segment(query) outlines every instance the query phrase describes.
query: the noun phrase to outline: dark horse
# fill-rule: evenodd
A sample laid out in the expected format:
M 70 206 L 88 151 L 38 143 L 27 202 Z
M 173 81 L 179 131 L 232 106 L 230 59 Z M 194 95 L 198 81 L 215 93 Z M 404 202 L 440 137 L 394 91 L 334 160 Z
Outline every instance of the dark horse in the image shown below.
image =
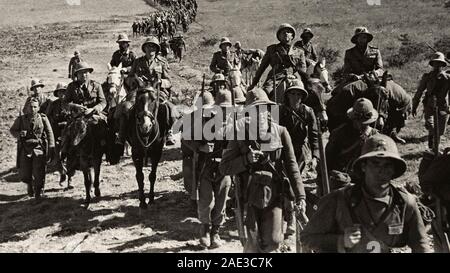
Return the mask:
M 139 207 L 143 209 L 147 209 L 146 197 L 144 193 L 144 175 L 143 170 L 145 158 L 149 157 L 151 164 L 151 171 L 149 175 L 150 186 L 149 199 L 149 204 L 153 203 L 154 199 L 154 187 L 156 180 L 157 167 L 162 155 L 163 148 L 167 137 L 167 133 L 169 129 L 166 121 L 169 115 L 167 107 L 161 103 L 158 92 L 151 88 L 145 88 L 138 91 L 134 107 L 130 110 L 128 126 L 127 140 L 130 144 L 132 148 L 132 158 L 136 171 L 136 178 L 138 185 L 138 196 L 140 203 Z
M 91 201 L 90 190 L 91 192 L 92 182 L 94 186 L 94 193 L 96 197 L 101 197 L 100 186 L 100 171 L 103 154 L 107 151 L 106 141 L 105 141 L 108 129 L 105 120 L 98 116 L 88 116 L 79 117 L 72 121 L 68 126 L 66 134 L 68 138 L 64 140 L 71 143 L 64 143 L 69 147 L 66 154 L 67 156 L 67 173 L 70 179 L 74 175 L 76 170 L 82 170 L 84 177 L 84 181 L 86 192 L 85 202 L 84 203 L 87 209 Z

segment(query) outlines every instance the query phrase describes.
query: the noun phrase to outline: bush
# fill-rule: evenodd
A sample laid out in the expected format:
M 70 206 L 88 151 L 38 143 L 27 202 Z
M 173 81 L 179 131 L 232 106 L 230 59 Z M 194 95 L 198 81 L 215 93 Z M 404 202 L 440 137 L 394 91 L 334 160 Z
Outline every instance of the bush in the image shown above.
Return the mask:
M 320 56 L 325 57 L 327 65 L 329 66 L 333 64 L 337 61 L 340 56 L 340 54 L 339 50 L 337 50 L 330 48 L 321 47 L 318 52 L 318 56 Z
M 203 47 L 211 47 L 218 43 L 220 39 L 218 37 L 214 36 L 209 38 L 203 37 L 201 42 L 200 40 L 200 45 Z
M 401 45 L 397 52 L 387 56 L 386 59 L 389 67 L 401 67 L 410 62 L 416 60 L 420 60 L 424 59 L 429 56 L 430 50 L 425 42 L 417 42 L 410 38 L 408 34 L 402 34 L 399 38 Z
M 434 48 L 439 51 L 445 53 L 443 54 L 447 54 L 447 58 L 449 58 L 450 50 L 450 36 L 444 36 L 438 40 L 434 43 Z
M 331 75 L 332 78 L 335 83 L 337 83 L 341 81 L 344 77 L 344 68 L 345 67 L 341 66 L 337 68 Z

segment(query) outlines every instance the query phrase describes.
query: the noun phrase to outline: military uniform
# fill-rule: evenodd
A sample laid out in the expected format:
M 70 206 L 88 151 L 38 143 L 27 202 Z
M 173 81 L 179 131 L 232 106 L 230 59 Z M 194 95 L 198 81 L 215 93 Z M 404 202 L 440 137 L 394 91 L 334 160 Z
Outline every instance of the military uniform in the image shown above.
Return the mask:
M 64 99 L 64 103 L 73 103 L 82 105 L 88 108 L 93 108 L 97 113 L 101 113 L 105 109 L 106 105 L 106 100 L 101 85 L 93 80 L 90 80 L 82 85 L 76 81 L 70 83 L 67 87 L 66 95 Z
M 226 76 L 228 76 L 229 71 L 234 68 L 236 68 L 240 69 L 240 61 L 238 56 L 233 52 L 229 52 L 225 54 L 221 51 L 216 51 L 213 55 L 210 65 L 210 70 L 215 73 L 221 73 L 225 75 Z
M 35 197 L 40 197 L 42 191 L 44 187 L 45 180 L 47 156 L 50 152 L 47 150 L 55 148 L 55 143 L 52 129 L 48 118 L 43 114 L 37 114 L 34 116 L 27 114 L 16 119 L 10 130 L 11 134 L 18 139 L 18 151 L 19 175 L 22 181 L 29 186 L 29 196 L 34 192 Z M 20 136 L 21 131 L 27 131 L 25 138 Z
M 26 107 L 29 103 L 31 99 L 35 99 L 38 101 L 39 107 L 39 113 L 43 113 L 45 114 L 51 102 L 51 100 L 43 93 L 39 93 L 37 94 L 33 94 L 28 97 L 27 97 L 26 101 L 22 110 L 25 114 L 26 112 Z
M 450 74 L 443 72 L 438 75 L 436 72 L 430 72 L 424 74 L 421 79 L 416 93 L 415 94 L 413 100 L 413 110 L 417 109 L 424 92 L 426 90 L 423 101 L 425 118 L 425 126 L 429 132 L 429 146 L 431 149 L 433 140 L 434 114 L 434 108 L 433 97 L 435 96 L 437 100 L 436 101 L 439 113 L 439 118 L 438 122 L 439 126 L 439 133 L 441 137 L 445 132 L 450 110 L 449 112 L 450 89 Z
M 274 85 L 274 73 L 275 75 L 275 81 L 277 86 L 283 83 L 286 78 L 286 75 L 292 75 L 295 73 L 299 73 L 305 83 L 306 81 L 306 64 L 305 55 L 302 49 L 292 46 L 279 44 L 267 46 L 266 52 L 256 73 L 251 86 L 256 86 L 265 70 L 267 69 L 269 65 L 272 67 L 263 86 L 263 88 L 269 96 L 269 98 L 274 99 L 274 93 L 272 93 Z M 282 102 L 283 94 L 277 91 L 277 102 Z
M 144 82 L 152 86 L 160 79 L 165 79 L 170 80 L 169 75 L 169 68 L 167 60 L 161 56 L 157 56 L 152 60 L 148 60 L 146 56 L 138 57 L 133 64 L 130 72 L 130 76 L 136 76 L 141 78 L 145 77 Z
M 308 66 L 312 64 L 314 62 L 315 64 L 318 60 L 318 59 L 315 47 L 314 46 L 311 42 L 309 42 L 305 44 L 303 40 L 300 40 L 293 45 L 296 47 L 301 48 L 304 52 L 307 65 Z
M 75 56 L 70 59 L 70 60 L 68 68 L 68 78 L 74 80 L 75 75 L 74 74 L 75 69 L 79 63 L 83 61 L 80 57 L 75 57 Z
M 383 65 L 381 54 L 378 48 L 368 45 L 364 53 L 356 46 L 345 51 L 344 64 L 344 75 L 354 74 L 359 75 L 373 71 L 374 71 L 377 76 L 380 77 L 384 74 Z
M 110 64 L 112 66 L 117 67 L 121 64 L 122 64 L 122 68 L 126 68 L 131 69 L 131 67 L 136 58 L 136 56 L 134 52 L 128 49 L 124 52 L 120 50 L 115 51 L 113 54 Z

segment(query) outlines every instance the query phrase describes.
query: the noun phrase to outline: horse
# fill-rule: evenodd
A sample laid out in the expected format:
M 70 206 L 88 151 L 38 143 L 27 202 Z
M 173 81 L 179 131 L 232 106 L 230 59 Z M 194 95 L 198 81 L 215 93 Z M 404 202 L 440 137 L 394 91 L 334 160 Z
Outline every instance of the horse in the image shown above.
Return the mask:
M 67 172 L 70 180 L 74 175 L 76 170 L 82 170 L 84 177 L 84 181 L 86 193 L 84 204 L 86 208 L 90 205 L 91 199 L 90 190 L 91 192 L 92 182 L 94 186 L 94 193 L 96 197 L 101 197 L 100 184 L 100 171 L 103 154 L 107 151 L 106 141 L 105 141 L 108 129 L 106 124 L 105 117 L 89 114 L 82 114 L 69 123 L 67 127 L 64 141 L 67 146 Z M 94 180 L 92 177 L 92 172 L 94 175 Z
M 138 198 L 140 202 L 139 206 L 142 210 L 147 208 L 146 198 L 144 194 L 144 175 L 143 170 L 146 156 L 150 157 L 151 167 L 151 171 L 149 175 L 150 186 L 149 199 L 149 204 L 154 203 L 154 187 L 156 180 L 157 167 L 162 155 L 163 148 L 167 138 L 167 134 L 170 128 L 166 128 L 167 126 L 165 121 L 169 115 L 167 107 L 162 107 L 159 92 L 151 88 L 138 89 L 135 106 L 130 110 L 129 121 L 129 129 L 126 136 L 126 140 L 130 143 L 132 152 L 132 158 L 136 172 L 136 178 L 138 186 Z
M 247 56 L 243 57 L 241 61 L 242 62 L 241 67 L 241 71 L 244 76 L 245 84 L 249 85 L 252 81 L 254 76 L 260 65 L 262 59 L 265 53 L 262 50 L 258 49 L 254 53 L 247 57 Z

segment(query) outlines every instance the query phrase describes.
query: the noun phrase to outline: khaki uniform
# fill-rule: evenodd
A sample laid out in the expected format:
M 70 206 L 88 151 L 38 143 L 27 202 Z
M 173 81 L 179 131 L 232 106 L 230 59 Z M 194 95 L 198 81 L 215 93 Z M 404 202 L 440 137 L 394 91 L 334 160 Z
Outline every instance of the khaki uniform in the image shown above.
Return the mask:
M 93 108 L 97 113 L 101 113 L 105 108 L 107 104 L 103 90 L 100 84 L 92 80 L 82 85 L 78 82 L 72 82 L 67 86 L 66 95 L 64 99 L 64 103 L 73 103 L 82 105 L 88 108 Z
M 51 102 L 51 101 L 45 94 L 41 93 L 40 93 L 36 95 L 34 94 L 30 95 L 26 100 L 26 101 L 22 110 L 23 113 L 26 113 L 26 107 L 29 103 L 32 98 L 34 98 L 38 100 L 39 108 L 39 113 L 43 113 L 45 114 Z
M 80 57 L 75 57 L 75 56 L 70 59 L 70 60 L 68 68 L 68 78 L 72 79 L 73 81 L 75 78 L 74 72 L 76 70 L 74 69 L 79 63 L 83 61 Z
M 136 56 L 134 52 L 128 49 L 124 53 L 120 50 L 115 51 L 113 54 L 110 64 L 112 66 L 117 67 L 121 64 L 122 64 L 122 68 L 126 68 L 131 69 L 131 67 L 136 58 Z
M 306 44 L 305 45 L 303 40 L 301 40 L 297 42 L 293 45 L 299 48 L 303 49 L 304 53 L 305 53 L 305 57 L 307 65 L 308 66 L 310 66 L 314 61 L 314 63 L 318 61 L 318 59 L 315 47 L 314 46 L 311 42 L 309 42 Z
M 313 250 L 320 252 L 348 252 L 359 253 L 378 252 L 384 253 L 389 252 L 394 248 L 399 248 L 407 245 L 416 253 L 430 252 L 429 242 L 421 215 L 414 197 L 403 189 L 391 186 L 390 192 L 385 198 L 374 198 L 367 194 L 361 186 L 357 185 L 349 186 L 331 193 L 321 200 L 317 211 L 312 217 L 301 234 L 301 241 Z M 344 230 L 355 225 L 360 225 L 362 237 L 360 242 L 350 249 L 345 248 L 343 238 Z
M 248 236 L 247 244 L 244 248 L 244 252 L 273 252 L 278 250 L 280 244 L 283 240 L 282 216 L 283 206 L 283 202 L 286 195 L 287 188 L 290 187 L 293 193 L 292 198 L 299 200 L 305 198 L 305 193 L 299 169 L 296 160 L 291 138 L 287 129 L 274 123 L 270 123 L 274 133 L 269 142 L 264 143 L 269 146 L 264 152 L 275 165 L 277 170 L 285 170 L 289 181 L 288 185 L 282 182 L 278 173 L 282 172 L 273 173 L 267 165 L 259 163 L 251 164 L 247 161 L 247 154 L 249 151 L 249 146 L 254 146 L 254 141 L 230 141 L 226 150 L 224 150 L 223 156 L 220 166 L 220 171 L 226 175 L 234 175 L 239 176 L 243 186 L 243 193 L 247 209 L 247 215 L 245 221 Z M 266 187 L 270 188 L 271 196 L 266 196 L 263 192 Z M 240 120 L 241 127 L 247 122 Z
M 44 114 L 36 114 L 34 117 L 29 114 L 17 118 L 10 129 L 11 134 L 18 139 L 18 151 L 19 175 L 22 181 L 27 184 L 33 186 L 35 194 L 39 196 L 44 186 L 45 180 L 47 156 L 49 148 L 55 148 L 55 143 L 53 133 L 49 120 Z M 20 137 L 20 131 L 27 131 L 26 137 Z
M 133 64 L 130 72 L 130 76 L 145 77 L 144 82 L 149 85 L 153 86 L 157 81 L 159 79 L 165 79 L 170 80 L 169 75 L 169 68 L 167 60 L 161 56 L 157 56 L 152 60 L 148 60 L 146 56 L 142 56 L 135 60 Z
M 210 65 L 210 70 L 216 74 L 219 73 L 225 74 L 223 75 L 228 76 L 230 70 L 234 68 L 239 69 L 240 69 L 241 63 L 239 57 L 233 52 L 229 52 L 229 53 L 225 55 L 220 51 L 216 51 L 213 55 Z
M 263 88 L 269 96 L 273 101 L 274 95 L 273 91 L 274 83 L 273 81 L 275 73 L 275 82 L 277 86 L 281 86 L 286 79 L 286 75 L 292 75 L 296 73 L 300 74 L 304 83 L 306 83 L 307 76 L 306 75 L 306 62 L 305 55 L 302 49 L 290 45 L 285 46 L 280 43 L 268 46 L 266 52 L 256 73 L 253 80 L 252 85 L 256 86 L 265 70 L 267 69 L 269 65 L 272 67 L 263 86 Z M 277 97 L 278 103 L 284 96 L 284 89 L 279 92 L 277 87 Z
M 379 78 L 384 74 L 383 65 L 381 54 L 378 48 L 372 46 L 368 46 L 365 52 L 360 51 L 357 46 L 345 51 L 344 64 L 344 75 L 352 74 L 361 75 L 369 72 L 374 71 Z
M 433 138 L 434 116 L 434 110 L 433 97 L 436 96 L 437 100 L 437 105 L 439 112 L 439 133 L 441 136 L 445 133 L 447 122 L 449 116 L 450 84 L 450 74 L 443 72 L 439 76 L 434 72 L 430 72 L 423 75 L 420 82 L 416 93 L 413 99 L 413 109 L 417 109 L 424 92 L 426 90 L 423 101 L 425 118 L 425 126 L 429 132 L 429 145 Z

